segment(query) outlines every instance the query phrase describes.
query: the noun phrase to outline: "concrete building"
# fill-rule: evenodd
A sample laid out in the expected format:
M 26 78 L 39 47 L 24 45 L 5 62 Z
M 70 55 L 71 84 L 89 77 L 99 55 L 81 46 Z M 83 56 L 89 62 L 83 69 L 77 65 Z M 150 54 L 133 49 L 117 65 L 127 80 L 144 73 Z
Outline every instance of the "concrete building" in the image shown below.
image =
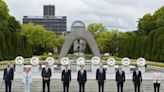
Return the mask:
M 38 25 L 43 25 L 45 29 L 55 32 L 57 35 L 61 34 L 67 30 L 67 17 L 65 16 L 55 16 L 55 6 L 53 5 L 44 5 L 43 12 L 43 16 L 24 16 L 23 19 L 23 24 L 30 23 L 30 22 L 35 24 Z

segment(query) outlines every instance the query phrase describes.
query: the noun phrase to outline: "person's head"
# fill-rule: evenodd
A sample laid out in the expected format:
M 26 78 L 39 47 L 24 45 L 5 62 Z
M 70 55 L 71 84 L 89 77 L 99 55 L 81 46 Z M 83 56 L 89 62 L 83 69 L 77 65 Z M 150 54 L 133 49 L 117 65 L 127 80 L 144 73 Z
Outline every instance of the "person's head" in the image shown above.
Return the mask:
M 120 70 L 122 70 L 122 66 L 120 64 L 118 68 Z
M 70 65 L 66 64 L 65 67 L 65 69 L 68 69 L 68 66 Z
M 9 63 L 8 62 L 7 67 L 10 67 L 11 64 Z
M 160 72 L 160 68 L 156 68 L 155 70 L 156 72 Z
M 80 68 L 83 69 L 84 67 L 84 65 L 80 65 Z
M 45 62 L 45 67 L 48 67 L 48 62 Z
M 30 69 L 31 68 L 26 67 L 25 69 L 25 73 L 29 73 Z
M 138 70 L 138 66 L 136 64 L 135 69 Z
M 103 64 L 101 62 L 99 65 L 100 68 L 103 68 Z

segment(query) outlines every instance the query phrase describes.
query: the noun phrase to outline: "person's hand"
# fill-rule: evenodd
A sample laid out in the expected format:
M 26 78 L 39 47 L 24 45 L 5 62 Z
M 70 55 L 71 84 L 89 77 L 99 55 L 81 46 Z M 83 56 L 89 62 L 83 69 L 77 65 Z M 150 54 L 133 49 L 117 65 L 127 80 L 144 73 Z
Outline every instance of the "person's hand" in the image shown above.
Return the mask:
M 43 79 L 46 80 L 45 76 Z

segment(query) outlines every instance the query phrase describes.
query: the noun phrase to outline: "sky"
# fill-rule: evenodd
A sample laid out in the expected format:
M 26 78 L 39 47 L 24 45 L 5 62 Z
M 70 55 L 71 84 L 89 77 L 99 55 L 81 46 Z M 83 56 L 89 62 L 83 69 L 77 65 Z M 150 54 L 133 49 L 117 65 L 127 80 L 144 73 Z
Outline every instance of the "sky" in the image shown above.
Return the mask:
M 67 30 L 70 30 L 70 27 L 73 21 L 79 20 L 83 21 L 86 25 L 86 26 L 91 23 L 102 23 L 109 29 L 117 29 L 121 31 L 132 31 L 137 29 L 137 22 L 144 14 L 149 13 L 153 14 L 153 12 L 160 8 L 160 7 L 164 5 L 164 0 L 4 0 L 7 4 L 9 9 L 9 13 L 22 23 L 22 20 L 23 16 L 43 16 L 43 5 L 47 5 L 52 4 L 50 5 L 55 5 L 56 9 L 56 16 L 67 16 Z

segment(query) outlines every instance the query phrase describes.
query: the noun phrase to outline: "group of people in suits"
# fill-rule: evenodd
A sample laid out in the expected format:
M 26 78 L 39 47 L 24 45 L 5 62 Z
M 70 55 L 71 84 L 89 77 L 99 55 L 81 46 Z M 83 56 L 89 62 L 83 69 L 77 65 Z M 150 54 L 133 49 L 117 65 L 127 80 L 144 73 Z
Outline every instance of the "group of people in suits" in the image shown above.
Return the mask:
M 6 65 L 8 66 L 4 70 L 3 80 L 5 81 L 5 88 L 6 92 L 11 92 L 11 88 L 12 82 L 14 78 L 14 71 L 13 66 L 12 68 L 10 64 Z M 106 71 L 103 67 L 103 64 L 101 63 L 100 62 L 99 67 L 96 72 L 96 79 L 98 84 L 98 88 L 99 92 L 104 92 L 104 85 L 106 78 Z M 45 92 L 45 88 L 47 84 L 47 88 L 48 92 L 50 92 L 50 81 L 52 74 L 51 70 L 48 66 L 48 64 L 49 63 L 45 62 L 45 67 L 43 68 L 41 73 L 43 85 L 43 92 Z M 71 71 L 68 67 L 70 66 L 68 64 L 63 66 L 66 68 L 63 71 L 62 69 L 61 80 L 63 84 L 63 92 L 69 92 L 69 86 L 71 79 Z M 78 71 L 77 76 L 77 80 L 79 84 L 79 92 L 85 92 L 85 85 L 87 81 L 87 72 L 84 68 L 84 65 L 80 65 L 80 69 Z M 116 70 L 115 79 L 117 86 L 117 92 L 123 92 L 123 87 L 126 80 L 125 76 L 125 72 L 122 70 L 122 66 L 120 65 L 117 71 Z M 132 81 L 134 85 L 134 92 L 140 92 L 140 88 L 142 81 L 142 74 L 140 70 L 139 71 L 138 67 L 137 65 L 134 71 L 133 70 Z M 24 73 L 22 79 L 22 81 L 24 85 L 24 92 L 30 92 L 30 84 L 32 83 L 32 79 L 31 75 L 30 70 L 29 68 L 25 68 Z M 153 81 L 154 85 L 154 92 L 159 92 L 160 89 L 161 75 L 159 68 L 158 67 L 154 73 L 154 77 Z

